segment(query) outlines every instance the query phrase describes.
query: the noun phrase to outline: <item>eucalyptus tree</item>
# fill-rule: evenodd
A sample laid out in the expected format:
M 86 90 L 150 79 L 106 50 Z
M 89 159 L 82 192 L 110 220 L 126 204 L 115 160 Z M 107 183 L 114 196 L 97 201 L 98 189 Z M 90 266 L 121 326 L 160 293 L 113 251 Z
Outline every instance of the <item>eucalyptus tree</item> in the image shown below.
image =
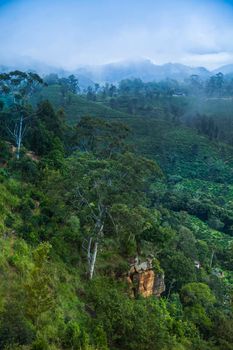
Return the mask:
M 130 224 L 131 229 L 129 229 L 130 213 L 132 214 L 132 221 L 137 215 L 144 216 L 141 206 L 146 205 L 146 193 L 149 189 L 150 179 L 161 175 L 160 170 L 156 163 L 151 160 L 141 157 L 135 154 L 126 152 L 111 159 L 97 159 L 92 153 L 76 152 L 66 162 L 66 168 L 65 175 L 60 183 L 62 182 L 64 187 L 62 197 L 66 199 L 67 204 L 71 207 L 73 212 L 76 212 L 81 220 L 81 226 L 85 235 L 83 241 L 83 247 L 87 258 L 89 279 L 93 278 L 99 246 L 104 244 L 105 237 L 110 236 L 114 233 L 118 241 L 122 241 L 122 235 L 132 230 L 135 225 Z M 146 226 L 145 219 L 142 223 L 137 217 L 137 222 L 143 232 Z
M 99 158 L 104 159 L 102 158 L 110 159 L 117 154 L 125 152 L 131 148 L 128 141 L 130 130 L 127 126 L 122 123 L 118 122 L 110 122 L 103 119 L 97 118 L 87 117 L 83 117 L 79 122 L 75 128 L 74 133 L 71 140 L 71 145 L 73 149 L 77 149 L 86 152 L 90 152 L 94 154 Z
M 32 117 L 37 116 L 33 109 L 30 105 L 30 100 L 33 94 L 37 91 L 38 87 L 44 85 L 43 81 L 40 76 L 35 73 L 29 72 L 30 73 L 22 72 L 17 70 L 7 73 L 0 74 L 0 95 L 5 102 L 8 112 L 8 117 L 6 121 L 6 130 L 12 140 L 15 144 L 16 148 L 16 158 L 19 159 L 23 140 L 26 134 L 28 122 Z

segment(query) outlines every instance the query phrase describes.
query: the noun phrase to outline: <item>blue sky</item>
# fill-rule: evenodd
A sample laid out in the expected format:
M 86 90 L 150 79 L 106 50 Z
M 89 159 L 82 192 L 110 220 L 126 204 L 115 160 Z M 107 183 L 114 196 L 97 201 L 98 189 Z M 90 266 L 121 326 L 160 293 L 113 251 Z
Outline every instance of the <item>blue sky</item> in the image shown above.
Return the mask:
M 99 64 L 124 60 L 133 60 L 143 58 L 148 58 L 158 64 L 169 62 L 178 62 L 189 65 L 196 66 L 202 65 L 212 69 L 225 64 L 233 63 L 233 1 L 205 0 L 175 0 L 171 1 L 161 0 L 32 0 L 0 0 L 0 40 L 1 44 L 0 57 L 0 64 L 23 62 L 31 59 L 66 68 L 72 69 L 82 64 Z

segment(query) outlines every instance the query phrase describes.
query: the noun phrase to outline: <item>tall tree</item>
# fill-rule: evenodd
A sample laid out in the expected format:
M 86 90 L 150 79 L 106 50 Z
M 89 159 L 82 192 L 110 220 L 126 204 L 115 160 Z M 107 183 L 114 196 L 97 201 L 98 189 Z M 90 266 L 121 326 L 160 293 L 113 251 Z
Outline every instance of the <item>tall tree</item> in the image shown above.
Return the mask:
M 117 227 L 122 227 L 123 223 L 122 218 L 122 209 L 126 214 L 125 225 L 128 225 L 127 220 L 131 209 L 134 214 L 139 206 L 146 204 L 145 194 L 148 190 L 149 182 L 150 178 L 160 175 L 160 168 L 152 161 L 130 153 L 121 154 L 111 159 L 96 159 L 93 154 L 81 153 L 74 153 L 67 161 L 66 173 L 64 177 L 58 181 L 63 183 L 64 188 L 61 194 L 73 211 L 80 217 L 83 230 L 85 234 L 83 245 L 87 257 L 89 278 L 92 279 L 94 273 L 99 246 L 106 235 L 110 235 L 114 232 L 119 233 Z M 144 222 L 141 226 L 144 231 Z
M 68 82 L 69 90 L 73 93 L 75 94 L 80 91 L 79 85 L 79 81 L 78 80 L 75 76 L 75 74 L 74 76 L 73 74 L 68 77 Z
M 0 93 L 6 100 L 6 105 L 8 106 L 10 114 L 15 118 L 8 120 L 6 127 L 11 139 L 15 142 L 16 148 L 16 158 L 19 159 L 20 157 L 20 152 L 23 140 L 27 130 L 27 123 L 35 114 L 31 107 L 29 108 L 30 99 L 33 93 L 35 93 L 38 87 L 43 84 L 43 80 L 37 74 L 33 73 L 27 73 L 19 71 L 13 71 L 9 73 L 0 74 Z
M 83 117 L 77 125 L 72 139 L 72 146 L 74 149 L 78 149 L 82 151 L 95 153 L 94 154 L 101 158 L 111 158 L 118 153 L 122 153 L 129 149 L 129 145 L 127 145 L 126 141 L 130 131 L 128 127 L 122 123 L 118 122 L 110 122 L 99 118 Z

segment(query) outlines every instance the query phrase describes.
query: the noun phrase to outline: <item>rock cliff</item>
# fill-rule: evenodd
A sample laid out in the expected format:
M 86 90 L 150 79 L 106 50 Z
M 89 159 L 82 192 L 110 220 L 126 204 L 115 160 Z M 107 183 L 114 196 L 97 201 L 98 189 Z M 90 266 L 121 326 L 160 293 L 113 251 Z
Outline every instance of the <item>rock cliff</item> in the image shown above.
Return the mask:
M 137 258 L 134 263 L 132 264 L 130 269 L 128 275 L 127 279 L 129 284 L 132 297 L 136 297 L 136 296 L 140 295 L 144 297 L 148 297 L 154 295 L 158 297 L 165 291 L 164 274 L 160 272 L 155 271 L 153 264 L 153 259 L 148 258 L 146 262 L 139 263 Z

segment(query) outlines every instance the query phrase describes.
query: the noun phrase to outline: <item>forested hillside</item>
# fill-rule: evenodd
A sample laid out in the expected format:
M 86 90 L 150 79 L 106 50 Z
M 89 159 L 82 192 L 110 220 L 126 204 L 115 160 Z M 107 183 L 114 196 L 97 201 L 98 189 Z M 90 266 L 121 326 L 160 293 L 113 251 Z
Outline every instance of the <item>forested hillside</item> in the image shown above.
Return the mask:
M 230 89 L 231 81 L 218 74 L 202 83 L 196 75 L 182 83 L 171 81 L 144 83 L 138 79 L 122 81 L 119 85 L 94 86 L 81 91 L 75 75 L 68 78 L 48 77 L 43 80 L 37 74 L 17 71 L 0 74 L 0 240 L 1 244 L 0 259 L 1 286 L 0 291 L 0 348 L 6 350 L 233 350 L 233 142 L 233 106 Z

